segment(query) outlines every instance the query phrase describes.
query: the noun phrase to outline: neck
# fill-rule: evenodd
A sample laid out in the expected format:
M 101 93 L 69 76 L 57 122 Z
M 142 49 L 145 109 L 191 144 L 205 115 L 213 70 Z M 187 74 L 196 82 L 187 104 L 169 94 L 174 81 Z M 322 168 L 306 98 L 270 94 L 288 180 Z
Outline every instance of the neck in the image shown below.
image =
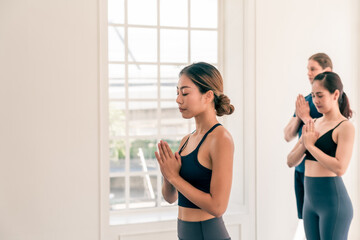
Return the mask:
M 204 134 L 213 126 L 217 123 L 218 123 L 218 120 L 217 120 L 215 111 L 207 111 L 205 112 L 200 114 L 195 117 L 196 129 L 196 133 L 199 134 Z
M 333 108 L 329 111 L 328 112 L 323 114 L 324 120 L 327 121 L 335 121 L 339 120 L 339 119 L 344 117 L 341 113 L 339 109 L 339 107 L 335 107 Z

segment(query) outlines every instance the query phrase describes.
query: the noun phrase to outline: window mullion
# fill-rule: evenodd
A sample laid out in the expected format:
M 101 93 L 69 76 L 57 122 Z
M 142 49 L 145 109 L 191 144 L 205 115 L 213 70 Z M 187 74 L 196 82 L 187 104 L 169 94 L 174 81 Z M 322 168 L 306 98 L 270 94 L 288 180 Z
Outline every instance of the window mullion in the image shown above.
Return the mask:
M 161 96 L 161 82 L 160 55 L 160 50 L 161 52 L 160 46 L 161 40 L 160 35 L 160 0 L 157 0 L 157 91 L 158 89 L 157 96 L 157 141 L 161 140 L 160 139 L 161 132 L 161 100 L 160 102 Z M 162 174 L 158 174 L 160 173 L 160 168 L 158 171 L 156 185 L 157 183 L 157 193 L 156 206 L 159 207 L 161 206 L 161 187 L 162 189 L 161 182 L 161 178 Z
M 126 142 L 126 148 L 125 169 L 125 200 L 126 208 L 129 208 L 130 200 L 130 177 L 128 173 L 129 173 L 130 169 L 130 150 L 129 131 L 130 121 L 128 116 L 129 116 L 130 111 L 129 110 L 129 100 L 128 77 L 128 1 L 124 0 L 124 13 L 125 17 L 124 22 L 125 22 L 124 26 L 125 40 L 125 90 L 125 115 L 126 123 L 125 127 L 126 139 L 125 144 Z
M 188 0 L 188 25 L 187 29 L 188 33 L 188 61 L 187 65 L 189 65 L 191 61 L 191 0 Z M 188 123 L 188 132 L 191 132 L 191 120 L 189 120 Z

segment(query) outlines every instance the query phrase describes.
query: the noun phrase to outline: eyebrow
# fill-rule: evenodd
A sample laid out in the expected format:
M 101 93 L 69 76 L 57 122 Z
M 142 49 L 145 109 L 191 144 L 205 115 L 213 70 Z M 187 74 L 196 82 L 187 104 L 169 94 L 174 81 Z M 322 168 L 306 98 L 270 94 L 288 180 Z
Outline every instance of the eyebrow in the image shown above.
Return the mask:
M 314 92 L 316 93 L 312 92 L 312 94 L 316 94 L 323 93 L 322 91 L 318 92 Z
M 181 90 L 185 88 L 191 88 L 188 86 L 182 86 L 180 89 Z M 179 89 L 178 87 L 176 88 Z

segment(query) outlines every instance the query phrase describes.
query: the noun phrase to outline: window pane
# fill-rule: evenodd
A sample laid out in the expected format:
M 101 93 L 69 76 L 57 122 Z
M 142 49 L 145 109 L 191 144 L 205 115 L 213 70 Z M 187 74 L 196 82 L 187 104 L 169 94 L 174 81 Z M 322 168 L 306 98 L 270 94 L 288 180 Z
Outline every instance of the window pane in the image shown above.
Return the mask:
M 130 62 L 157 62 L 157 36 L 156 29 L 138 28 L 129 28 L 128 31 L 129 56 L 128 57 Z
M 127 2 L 128 4 L 128 23 L 130 24 L 145 25 L 156 25 L 157 23 L 157 0 L 131 0 Z
M 191 0 L 191 27 L 200 27 L 213 28 L 217 28 L 218 16 L 218 9 L 217 4 L 218 6 L 218 1 L 216 0 Z
M 171 136 L 178 135 L 183 136 L 187 134 L 188 132 L 188 121 L 183 118 L 182 117 L 180 112 L 179 111 L 177 103 L 174 101 L 164 101 L 166 102 L 161 102 L 161 136 Z
M 160 33 L 161 38 L 160 45 L 161 43 L 160 50 L 160 58 L 161 62 L 177 62 L 184 63 L 188 62 L 188 32 L 185 30 L 176 30 L 162 29 Z
M 109 70 L 108 68 L 109 74 L 109 98 L 112 99 L 125 99 L 125 69 L 123 64 L 109 64 Z
M 110 195 L 110 210 L 117 210 L 150 207 L 156 207 L 159 202 L 161 206 L 172 206 L 177 204 L 167 204 L 161 195 L 157 196 L 157 187 L 161 180 L 160 170 L 154 153 L 157 149 L 157 143 L 160 137 L 169 144 L 173 152 L 178 150 L 182 137 L 191 132 L 196 128 L 194 119 L 183 119 L 176 103 L 176 87 L 181 69 L 190 62 L 206 61 L 216 65 L 218 61 L 217 53 L 218 49 L 217 31 L 218 19 L 218 0 L 108 0 L 108 24 L 117 26 L 108 26 L 109 123 L 109 147 Z M 194 27 L 198 29 L 188 31 L 187 27 Z M 158 26 L 170 27 L 164 30 Z M 117 173 L 123 177 L 113 177 Z M 211 30 L 201 29 L 210 28 Z
M 213 63 L 217 63 L 217 32 L 215 31 L 192 31 L 191 34 L 191 60 L 192 62 L 203 61 Z
M 123 102 L 110 102 L 109 105 L 109 131 L 110 137 L 124 136 L 126 135 L 125 128 L 125 103 Z
M 135 208 L 154 207 L 156 206 L 157 190 L 156 176 L 151 176 L 148 175 L 144 176 L 138 176 L 130 177 L 130 208 Z
M 173 153 L 177 152 L 179 149 L 179 148 L 181 141 L 181 137 L 176 137 L 178 138 L 168 139 L 162 139 L 167 142 Z
M 110 140 L 110 171 L 111 173 L 116 172 L 124 172 L 125 170 L 125 156 L 126 152 L 125 145 L 125 141 L 123 140 Z
M 124 0 L 108 0 L 108 21 L 109 23 L 113 23 L 124 24 Z
M 110 178 L 110 197 L 109 195 L 110 201 L 110 210 L 117 210 L 124 209 L 125 207 L 125 178 L 123 177 L 118 177 L 116 178 Z
M 157 132 L 157 101 L 152 101 L 138 102 L 132 101 L 134 102 L 129 102 L 129 114 L 127 117 L 129 120 L 129 132 L 130 136 L 156 136 Z
M 176 102 L 176 95 L 177 89 L 176 89 L 179 77 L 179 73 L 184 66 L 169 65 L 171 66 L 165 65 L 167 66 L 161 66 L 160 69 L 160 75 L 161 79 L 160 80 L 161 84 L 160 89 L 161 98 L 164 99 L 172 99 Z
M 160 3 L 160 25 L 165 26 L 170 26 L 187 27 L 188 25 L 188 0 L 161 0 Z
M 156 139 L 151 140 L 141 139 L 137 139 L 135 140 L 131 140 L 130 143 L 130 171 L 135 172 L 143 172 L 154 171 L 158 169 L 157 161 L 155 157 L 155 151 L 157 151 L 157 143 Z
M 157 79 L 157 65 L 129 65 L 129 98 L 132 99 L 157 99 L 158 95 L 157 94 L 158 90 Z
M 125 56 L 124 39 L 124 28 L 122 27 L 113 27 L 111 25 L 108 29 L 108 44 L 109 42 L 108 49 L 108 55 L 109 61 L 124 61 Z

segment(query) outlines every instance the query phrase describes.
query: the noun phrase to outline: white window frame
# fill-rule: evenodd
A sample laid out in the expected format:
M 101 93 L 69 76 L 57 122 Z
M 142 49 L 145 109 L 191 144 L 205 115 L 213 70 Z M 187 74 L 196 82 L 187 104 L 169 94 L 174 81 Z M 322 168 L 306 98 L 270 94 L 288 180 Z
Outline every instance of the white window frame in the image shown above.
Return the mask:
M 151 222 L 171 220 L 175 220 L 177 215 L 177 207 L 158 208 L 122 210 L 117 213 L 110 213 L 109 208 L 109 183 L 108 140 L 109 140 L 107 119 L 108 113 L 108 88 L 107 65 L 108 61 L 107 56 L 107 30 L 108 26 L 107 13 L 107 5 L 102 0 L 100 3 L 100 50 L 99 55 L 100 55 L 101 103 L 101 141 L 101 197 L 101 215 L 103 228 L 109 227 L 109 218 L 115 219 L 113 225 L 125 226 L 130 223 L 142 223 L 147 221 Z M 223 73 L 224 79 L 225 91 L 231 90 L 231 86 L 227 85 L 227 77 L 234 77 L 234 74 L 241 73 L 237 77 L 242 83 L 246 74 L 240 72 L 245 69 L 238 69 L 239 59 L 241 64 L 245 65 L 244 58 L 249 59 L 249 57 L 242 56 L 242 53 L 249 55 L 244 49 L 244 42 L 246 39 L 237 38 L 235 43 L 228 44 L 224 42 L 223 35 L 229 35 L 228 30 L 224 29 L 225 21 L 223 11 L 232 11 L 230 6 L 235 4 L 238 8 L 233 10 L 239 14 L 244 13 L 245 1 L 237 2 L 233 1 L 224 9 L 225 3 L 220 0 L 219 6 L 218 29 L 219 33 L 218 44 L 218 69 Z M 235 170 L 242 179 L 240 190 L 234 191 L 235 187 L 234 183 L 232 192 L 241 192 L 239 197 L 235 197 L 235 205 L 231 208 L 231 198 L 227 212 L 228 213 L 238 216 L 244 214 L 240 219 L 246 219 L 249 212 L 253 212 L 253 204 L 251 203 L 253 198 L 253 190 L 249 189 L 247 184 L 252 181 L 253 174 L 245 171 L 247 163 L 243 161 L 245 155 L 240 152 L 234 162 L 234 168 L 240 166 L 240 170 Z M 224 49 L 225 45 L 239 46 L 236 50 L 239 54 L 235 60 L 237 64 L 234 72 L 234 64 L 230 64 L 229 57 L 219 53 L 228 53 L 234 50 Z M 239 122 L 242 127 L 235 135 L 239 135 L 243 136 L 243 121 L 229 119 L 230 126 L 225 116 L 223 124 L 230 127 L 238 126 Z M 241 111 L 240 117 L 245 118 L 242 111 L 244 106 L 237 106 L 237 112 Z M 239 16 L 238 21 L 242 26 L 244 16 Z M 248 17 L 252 22 L 253 15 L 249 15 Z M 251 28 L 245 31 L 252 32 Z M 243 99 L 239 102 L 243 105 Z M 239 143 L 244 144 L 243 139 Z M 226 66 L 222 64 L 227 61 Z M 239 8 L 243 11 L 238 12 Z M 239 219 L 240 218 L 236 217 L 232 219 Z M 228 17 L 226 21 L 230 21 Z M 251 75 L 251 72 L 246 75 Z M 241 28 L 241 31 L 245 30 Z
M 218 32 L 218 63 L 210 63 L 212 64 L 219 65 L 221 59 L 222 45 L 220 28 L 221 24 L 221 17 L 220 8 L 221 1 L 218 0 L 218 24 L 217 28 L 198 28 L 190 27 L 191 16 L 190 11 L 190 0 L 188 0 L 188 27 L 170 27 L 160 26 L 160 0 L 157 1 L 157 10 L 158 14 L 157 21 L 157 26 L 138 25 L 128 24 L 127 13 L 127 4 L 128 0 L 124 0 L 125 10 L 124 24 L 108 24 L 109 27 L 124 27 L 125 61 L 108 61 L 109 64 L 124 64 L 125 68 L 125 99 L 109 99 L 110 102 L 120 101 L 125 103 L 125 114 L 129 116 L 129 109 L 128 105 L 129 101 L 156 101 L 158 108 L 158 126 L 160 126 L 161 119 L 160 110 L 161 102 L 172 101 L 174 99 L 166 99 L 160 98 L 160 80 L 161 82 L 160 69 L 160 65 L 187 65 L 191 64 L 191 30 L 209 30 Z M 155 99 L 129 99 L 128 90 L 128 64 L 139 64 L 139 65 L 143 64 L 148 65 L 156 65 L 158 73 L 157 83 L 158 87 L 158 97 Z M 129 59 L 128 44 L 128 27 L 135 28 L 146 28 L 157 29 L 157 62 L 135 62 Z M 172 62 L 160 62 L 160 30 L 162 29 L 186 30 L 188 33 L 188 57 L 187 62 L 180 62 L 176 63 Z M 130 172 L 129 165 L 130 167 L 130 157 L 129 153 L 130 143 L 130 138 L 140 139 L 147 139 L 150 137 L 129 137 L 129 128 L 126 127 L 126 134 L 124 138 L 119 138 L 125 141 L 126 151 L 125 165 L 126 167 L 125 172 L 115 173 L 109 173 L 109 178 L 121 177 L 125 177 L 125 193 L 126 209 L 122 210 L 112 211 L 112 215 L 131 213 L 148 212 L 150 209 L 129 209 L 130 201 L 130 184 L 129 182 L 130 176 L 147 176 L 149 173 L 141 172 L 142 173 L 136 172 L 137 173 Z M 161 172 L 158 170 L 150 173 L 157 176 L 157 195 L 161 197 Z M 161 198 L 158 196 L 156 206 L 149 208 L 159 212 L 159 209 L 165 208 L 161 206 Z M 160 128 L 158 128 L 156 139 L 162 139 L 169 136 L 164 136 L 160 135 Z M 192 131 L 190 121 L 188 124 L 188 132 Z M 129 125 L 129 119 L 126 118 L 125 126 L 130 126 Z M 184 136 L 181 135 L 175 135 L 170 137 L 180 138 Z

